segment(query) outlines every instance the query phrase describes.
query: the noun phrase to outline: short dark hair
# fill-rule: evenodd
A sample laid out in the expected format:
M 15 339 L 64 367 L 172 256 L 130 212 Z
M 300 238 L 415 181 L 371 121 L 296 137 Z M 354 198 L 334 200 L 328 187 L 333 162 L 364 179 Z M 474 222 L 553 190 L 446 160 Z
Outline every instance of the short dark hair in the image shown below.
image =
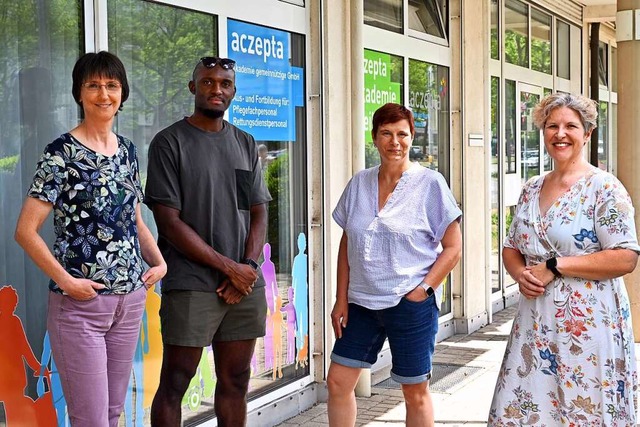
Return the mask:
M 404 120 L 408 121 L 412 137 L 415 135 L 415 126 L 412 112 L 406 107 L 402 105 L 394 103 L 387 103 L 375 111 L 372 121 L 372 133 L 374 138 L 380 126 L 390 123 L 395 123 Z
M 128 98 L 130 91 L 124 65 L 116 55 L 106 51 L 101 51 L 97 53 L 87 53 L 81 56 L 77 61 L 72 72 L 72 94 L 77 104 L 81 105 L 80 100 L 80 96 L 82 84 L 89 78 L 96 76 L 117 80 L 121 83 L 122 87 L 121 103 L 119 109 L 121 111 L 124 103 Z

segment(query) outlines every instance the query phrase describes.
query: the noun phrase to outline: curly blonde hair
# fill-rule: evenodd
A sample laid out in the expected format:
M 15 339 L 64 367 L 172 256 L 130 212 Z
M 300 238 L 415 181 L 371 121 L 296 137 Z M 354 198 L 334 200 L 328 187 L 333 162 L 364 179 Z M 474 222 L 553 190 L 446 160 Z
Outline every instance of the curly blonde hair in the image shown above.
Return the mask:
M 557 108 L 566 107 L 571 109 L 576 112 L 579 116 L 586 134 L 597 126 L 597 121 L 598 115 L 596 103 L 595 101 L 582 95 L 576 95 L 564 93 L 553 93 L 542 99 L 535 107 L 533 113 L 533 119 L 535 124 L 539 129 L 543 130 L 546 123 L 552 111 Z

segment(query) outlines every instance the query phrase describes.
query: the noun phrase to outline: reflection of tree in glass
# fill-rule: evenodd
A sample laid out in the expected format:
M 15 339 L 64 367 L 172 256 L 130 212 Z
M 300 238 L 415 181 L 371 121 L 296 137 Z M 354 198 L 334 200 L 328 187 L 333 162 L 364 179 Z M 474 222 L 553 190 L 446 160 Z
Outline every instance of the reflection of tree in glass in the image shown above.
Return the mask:
M 33 67 L 41 67 L 51 70 L 53 77 L 49 91 L 55 96 L 53 109 L 58 120 L 65 123 L 76 118 L 76 107 L 71 97 L 69 81 L 64 78 L 56 78 L 56 76 L 69 76 L 79 52 L 80 17 L 81 9 L 79 0 L 58 0 L 20 1 L 0 0 L 0 79 L 0 99 L 5 100 L 0 105 L 0 159 L 18 154 L 21 143 L 20 121 L 18 105 L 20 101 L 20 85 L 29 82 L 19 82 L 18 74 L 20 70 Z M 26 159 L 30 163 L 34 163 L 36 159 Z
M 216 16 L 137 0 L 116 0 L 108 2 L 109 47 L 123 60 L 129 74 L 132 95 L 130 99 L 135 113 L 121 117 L 117 125 L 126 127 L 121 132 L 139 140 L 149 141 L 156 132 L 179 118 L 192 108 L 193 98 L 188 90 L 187 83 L 190 79 L 192 70 L 200 57 L 217 54 L 217 25 Z M 133 132 L 142 131 L 142 135 Z
M 281 237 L 281 227 L 288 227 L 289 221 L 290 204 L 288 195 L 289 193 L 289 155 L 286 153 L 279 156 L 268 165 L 265 175 L 266 184 L 272 198 L 268 205 L 268 218 L 267 241 L 271 246 L 272 260 L 275 265 L 276 271 L 283 272 L 281 265 L 280 255 L 280 244 L 288 244 L 288 240 Z
M 505 31 L 505 53 L 506 61 L 513 64 L 528 67 L 528 38 L 518 33 L 511 31 Z

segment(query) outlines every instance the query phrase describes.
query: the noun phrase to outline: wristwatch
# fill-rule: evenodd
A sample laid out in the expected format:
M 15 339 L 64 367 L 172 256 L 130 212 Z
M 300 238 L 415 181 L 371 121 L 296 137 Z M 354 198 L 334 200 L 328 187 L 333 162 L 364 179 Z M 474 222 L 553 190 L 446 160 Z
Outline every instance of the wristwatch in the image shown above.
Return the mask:
M 254 260 L 250 258 L 246 258 L 241 262 L 244 264 L 250 265 L 254 270 L 258 271 L 259 267 L 259 264 Z
M 558 271 L 557 266 L 557 257 L 553 257 L 546 260 L 546 268 L 552 272 L 557 279 L 563 275 Z
M 427 296 L 427 298 L 431 297 L 434 293 L 434 289 L 428 284 L 426 282 L 422 281 L 419 286 L 422 287 L 425 292 Z

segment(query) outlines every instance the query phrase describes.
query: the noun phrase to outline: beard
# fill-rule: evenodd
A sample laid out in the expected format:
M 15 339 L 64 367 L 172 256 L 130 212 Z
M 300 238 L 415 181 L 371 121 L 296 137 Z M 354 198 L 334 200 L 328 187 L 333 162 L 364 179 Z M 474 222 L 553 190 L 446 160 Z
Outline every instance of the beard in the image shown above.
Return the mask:
M 218 119 L 223 117 L 225 112 L 223 109 L 222 111 L 218 110 L 211 109 L 199 108 L 199 111 L 205 116 L 211 119 Z

